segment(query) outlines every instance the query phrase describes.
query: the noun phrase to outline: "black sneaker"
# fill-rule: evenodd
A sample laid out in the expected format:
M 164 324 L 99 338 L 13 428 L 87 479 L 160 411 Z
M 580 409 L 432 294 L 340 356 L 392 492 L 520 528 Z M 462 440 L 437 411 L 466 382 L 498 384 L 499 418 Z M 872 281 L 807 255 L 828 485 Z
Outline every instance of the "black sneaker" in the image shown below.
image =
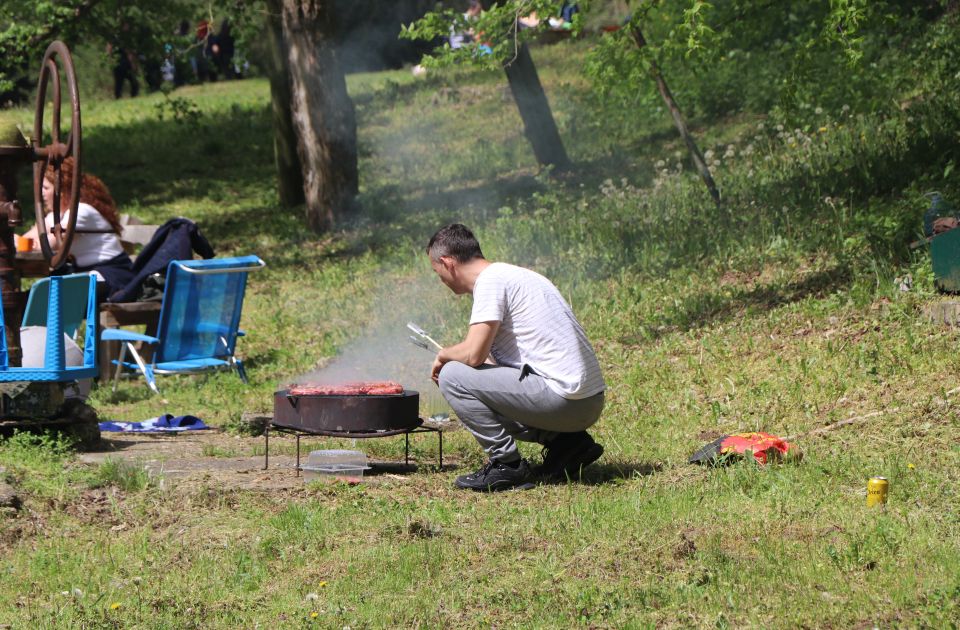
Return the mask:
M 515 467 L 492 460 L 476 472 L 458 477 L 455 482 L 456 487 L 482 492 L 495 492 L 514 488 L 521 489 L 528 489 L 533 487 L 533 476 L 526 460 L 521 459 Z
M 573 433 L 561 433 L 549 443 L 544 446 L 544 456 L 542 465 L 535 470 L 536 475 L 547 479 L 562 480 L 569 478 L 576 479 L 580 477 L 582 469 L 596 461 L 602 454 L 604 449 L 585 431 Z

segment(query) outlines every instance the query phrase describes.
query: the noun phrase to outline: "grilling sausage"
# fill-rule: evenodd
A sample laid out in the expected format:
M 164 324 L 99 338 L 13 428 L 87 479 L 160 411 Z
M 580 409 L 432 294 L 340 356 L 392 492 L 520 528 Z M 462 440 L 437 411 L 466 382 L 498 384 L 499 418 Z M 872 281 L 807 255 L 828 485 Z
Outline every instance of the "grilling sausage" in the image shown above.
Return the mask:
M 399 395 L 404 393 L 403 386 L 397 382 L 389 381 L 375 381 L 373 382 L 353 382 L 338 384 L 327 384 L 307 383 L 295 384 L 290 387 L 289 394 L 296 396 L 370 396 Z

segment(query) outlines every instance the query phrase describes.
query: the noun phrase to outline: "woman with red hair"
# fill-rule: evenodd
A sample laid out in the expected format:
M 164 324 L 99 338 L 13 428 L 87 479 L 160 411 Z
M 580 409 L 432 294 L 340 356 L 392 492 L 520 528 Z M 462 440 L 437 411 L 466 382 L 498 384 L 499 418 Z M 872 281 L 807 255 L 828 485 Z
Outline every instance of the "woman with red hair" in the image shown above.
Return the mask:
M 73 263 L 72 272 L 92 272 L 98 277 L 98 297 L 102 298 L 122 288 L 133 278 L 132 261 L 123 249 L 119 236 L 122 229 L 114 200 L 104 182 L 92 174 L 83 173 L 80 188 L 80 198 L 74 235 L 70 250 L 70 257 Z M 52 231 L 55 172 L 51 165 L 44 173 L 42 193 L 46 213 L 45 222 L 50 244 L 53 248 L 58 248 L 60 244 Z M 61 224 L 65 229 L 69 224 L 69 191 L 72 185 L 75 171 L 73 157 L 63 160 L 61 171 L 61 193 L 60 200 Z M 35 248 L 39 248 L 37 225 L 23 236 L 34 238 Z

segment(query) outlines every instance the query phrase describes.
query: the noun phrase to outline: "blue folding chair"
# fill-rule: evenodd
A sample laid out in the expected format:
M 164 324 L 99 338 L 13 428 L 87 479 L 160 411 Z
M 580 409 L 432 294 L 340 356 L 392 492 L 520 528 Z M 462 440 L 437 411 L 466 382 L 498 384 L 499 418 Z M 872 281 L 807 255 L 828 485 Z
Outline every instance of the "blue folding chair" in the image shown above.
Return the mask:
M 96 276 L 90 274 L 76 274 L 86 277 L 86 290 L 80 299 L 80 304 L 85 305 L 86 323 L 84 341 L 83 364 L 79 366 L 66 366 L 63 313 L 74 306 L 63 302 L 67 293 L 65 286 L 79 286 L 80 280 L 65 277 L 51 277 L 44 281 L 47 305 L 45 318 L 43 322 L 47 330 L 46 335 L 44 364 L 42 368 L 10 367 L 2 309 L 0 309 L 0 382 L 26 381 L 65 382 L 98 376 L 96 329 L 97 325 Z M 75 333 L 78 324 L 72 326 Z
M 62 332 L 71 338 L 75 336 L 80 324 L 86 316 L 87 298 L 91 274 L 83 273 L 60 276 L 59 286 L 59 316 Z M 46 326 L 48 318 L 50 278 L 43 278 L 34 283 L 30 289 L 22 323 L 22 326 Z
M 265 264 L 257 255 L 222 259 L 172 261 L 168 266 L 156 337 L 115 329 L 103 330 L 101 340 L 122 342 L 114 383 L 115 390 L 123 367 L 142 373 L 152 391 L 159 393 L 155 378 L 157 374 L 193 373 L 210 369 L 236 369 L 242 381 L 248 383 L 241 361 L 234 356 L 236 339 L 244 333 L 238 329 L 248 272 L 263 268 Z M 147 364 L 134 346 L 134 342 L 144 342 L 155 346 L 152 362 Z M 134 362 L 124 361 L 127 351 L 132 355 Z

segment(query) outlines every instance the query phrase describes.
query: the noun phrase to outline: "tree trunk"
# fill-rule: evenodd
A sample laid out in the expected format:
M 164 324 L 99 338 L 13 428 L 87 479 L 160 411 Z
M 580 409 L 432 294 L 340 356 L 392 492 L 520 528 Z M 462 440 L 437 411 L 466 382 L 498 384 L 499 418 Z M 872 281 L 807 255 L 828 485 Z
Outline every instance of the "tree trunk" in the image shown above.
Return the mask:
M 287 50 L 284 41 L 280 16 L 281 12 L 281 0 L 268 0 L 266 32 L 269 42 L 269 71 L 274 139 L 274 148 L 278 188 L 281 205 L 288 208 L 300 205 L 305 202 L 303 173 L 297 150 L 297 138 L 291 115 L 290 73 L 287 68 Z
M 340 67 L 335 46 L 336 23 L 334 2 L 330 0 L 282 0 L 280 16 L 290 79 L 290 112 L 297 139 L 297 151 L 302 167 L 307 222 L 312 231 L 321 232 L 330 229 L 338 220 L 356 211 L 355 196 L 358 191 L 356 124 L 354 106 L 347 92 L 345 79 Z
M 570 163 L 553 117 L 552 112 L 527 45 L 524 43 L 519 46 L 516 57 L 504 65 L 509 84 L 525 128 L 525 133 L 532 146 L 536 158 L 539 164 L 553 166 L 555 170 L 561 172 L 569 169 Z
M 681 112 L 675 101 L 671 92 L 656 62 L 650 59 L 650 72 L 656 83 L 657 87 L 673 118 L 675 125 L 686 144 L 694 164 L 716 205 L 720 208 L 721 202 L 719 192 L 702 155 L 687 127 Z M 633 26 L 631 33 L 638 48 L 643 48 L 647 45 L 641 31 Z

